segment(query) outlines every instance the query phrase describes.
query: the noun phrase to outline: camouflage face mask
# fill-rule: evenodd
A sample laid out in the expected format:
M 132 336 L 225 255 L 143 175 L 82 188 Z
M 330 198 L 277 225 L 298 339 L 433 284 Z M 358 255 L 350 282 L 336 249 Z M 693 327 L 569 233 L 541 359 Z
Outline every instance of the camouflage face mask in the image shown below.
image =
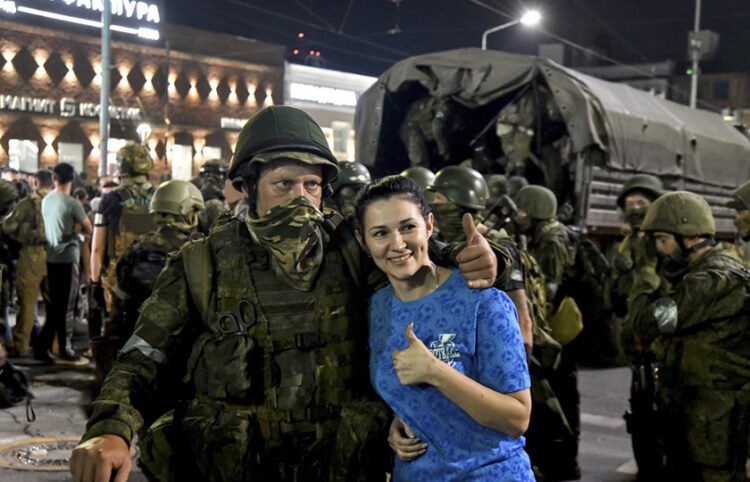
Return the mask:
M 462 218 L 464 210 L 452 202 L 446 202 L 442 203 L 435 203 L 430 206 L 434 216 L 435 223 L 442 239 L 447 243 L 452 243 L 465 241 L 465 235 L 463 231 Z
M 272 267 L 275 273 L 285 279 L 290 286 L 303 291 L 308 291 L 312 286 L 323 259 L 323 236 L 321 226 L 324 220 L 323 214 L 306 197 L 297 197 L 273 208 L 260 218 L 253 218 L 246 216 L 245 221 L 254 240 L 265 248 L 269 254 Z
M 740 218 L 733 221 L 734 225 L 737 227 L 739 234 L 742 239 L 746 241 L 750 240 L 750 215 L 746 214 L 745 215 L 740 217 Z
M 638 208 L 629 210 L 625 212 L 624 218 L 625 222 L 629 224 L 633 229 L 634 231 L 639 229 L 645 217 L 648 206 Z

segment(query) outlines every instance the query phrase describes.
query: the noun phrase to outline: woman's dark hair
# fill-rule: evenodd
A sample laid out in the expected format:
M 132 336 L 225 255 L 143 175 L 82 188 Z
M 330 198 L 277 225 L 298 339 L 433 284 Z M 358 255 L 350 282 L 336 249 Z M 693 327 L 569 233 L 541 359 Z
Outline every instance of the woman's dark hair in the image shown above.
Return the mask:
M 391 197 L 398 196 L 405 197 L 416 205 L 420 210 L 426 221 L 431 210 L 424 198 L 422 188 L 411 179 L 404 176 L 396 175 L 392 175 L 383 178 L 369 185 L 361 191 L 356 200 L 356 209 L 357 221 L 360 228 L 364 228 L 364 216 L 369 205 L 377 201 L 390 199 Z
M 368 207 L 376 201 L 387 200 L 395 196 L 404 197 L 416 205 L 426 221 L 431 210 L 424 197 L 422 188 L 411 179 L 401 175 L 391 175 L 383 178 L 369 185 L 361 191 L 356 200 L 356 219 L 358 227 L 364 236 L 364 217 Z M 439 265 L 445 265 L 445 255 L 442 251 L 445 246 L 433 236 L 428 240 L 428 250 L 430 258 Z

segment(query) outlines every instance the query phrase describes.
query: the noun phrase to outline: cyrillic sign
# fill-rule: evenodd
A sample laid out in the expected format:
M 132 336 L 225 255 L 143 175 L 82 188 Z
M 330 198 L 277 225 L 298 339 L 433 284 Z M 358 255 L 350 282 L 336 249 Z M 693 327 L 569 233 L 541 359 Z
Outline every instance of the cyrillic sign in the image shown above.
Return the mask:
M 0 110 L 57 115 L 61 117 L 89 117 L 93 118 L 98 117 L 101 108 L 99 104 L 81 102 L 77 103 L 74 99 L 68 98 L 63 98 L 59 102 L 53 99 L 47 99 L 22 96 L 4 95 L 0 95 Z M 137 108 L 109 106 L 110 119 L 138 121 L 141 120 L 141 110 Z M 56 109 L 59 103 L 59 110 Z

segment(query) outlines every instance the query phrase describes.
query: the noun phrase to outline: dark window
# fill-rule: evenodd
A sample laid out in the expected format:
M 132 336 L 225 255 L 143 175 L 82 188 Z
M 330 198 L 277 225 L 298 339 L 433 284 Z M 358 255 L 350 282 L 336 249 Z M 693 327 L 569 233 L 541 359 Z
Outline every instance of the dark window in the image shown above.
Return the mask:
M 729 100 L 729 80 L 718 80 L 713 83 L 713 98 L 719 100 Z

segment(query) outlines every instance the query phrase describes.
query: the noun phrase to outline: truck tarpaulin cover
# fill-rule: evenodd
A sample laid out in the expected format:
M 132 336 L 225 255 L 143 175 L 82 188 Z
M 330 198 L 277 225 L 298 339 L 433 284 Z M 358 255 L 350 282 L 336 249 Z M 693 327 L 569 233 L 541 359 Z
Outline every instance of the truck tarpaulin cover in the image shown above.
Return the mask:
M 398 123 L 388 122 L 383 117 L 395 95 L 417 85 L 434 97 L 448 97 L 470 109 L 481 107 L 519 90 L 534 81 L 547 85 L 564 119 L 575 153 L 595 145 L 607 153 L 606 160 L 610 168 L 622 171 L 648 172 L 658 175 L 670 175 L 719 186 L 733 187 L 743 180 L 750 179 L 750 139 L 722 120 L 719 115 L 708 111 L 692 109 L 622 84 L 607 82 L 561 66 L 548 59 L 473 48 L 466 48 L 417 56 L 399 62 L 379 77 L 378 81 L 362 95 L 358 103 L 355 123 L 357 136 L 357 160 L 372 167 L 377 162 L 380 142 L 398 142 Z

